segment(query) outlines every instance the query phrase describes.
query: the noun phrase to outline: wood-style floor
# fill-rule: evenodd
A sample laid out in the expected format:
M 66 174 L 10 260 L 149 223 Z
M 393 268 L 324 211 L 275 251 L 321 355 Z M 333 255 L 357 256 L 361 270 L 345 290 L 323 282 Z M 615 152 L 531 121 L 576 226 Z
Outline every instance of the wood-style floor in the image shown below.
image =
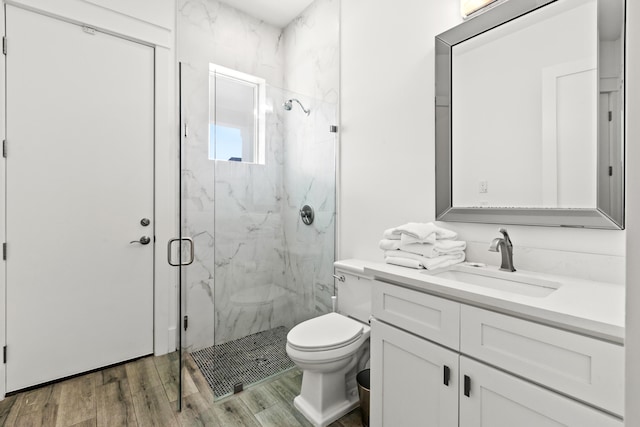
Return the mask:
M 177 413 L 177 353 L 158 357 L 149 357 L 13 395 L 0 402 L 0 426 L 49 427 L 154 426 L 269 427 L 306 427 L 311 425 L 292 405 L 293 398 L 300 392 L 301 372 L 294 369 L 230 397 L 214 402 L 212 393 L 205 379 L 191 358 L 187 358 L 182 412 Z M 350 427 L 361 426 L 359 411 L 356 409 L 331 425 L 331 427 Z

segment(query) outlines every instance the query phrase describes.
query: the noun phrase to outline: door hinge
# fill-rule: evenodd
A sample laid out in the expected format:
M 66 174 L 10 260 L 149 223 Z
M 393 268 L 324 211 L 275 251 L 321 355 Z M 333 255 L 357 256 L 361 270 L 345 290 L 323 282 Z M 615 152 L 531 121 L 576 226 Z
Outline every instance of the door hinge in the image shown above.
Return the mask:
M 185 122 L 184 127 L 184 137 L 187 138 L 188 136 L 188 126 Z
M 4 346 L 3 349 L 3 363 L 6 364 L 7 362 L 7 346 Z
M 6 140 L 3 140 L 2 145 L 2 154 L 3 158 L 5 158 L 7 157 L 7 153 Z
M 2 39 L 2 49 L 3 55 L 7 55 L 7 41 L 6 36 L 3 36 Z
M 608 170 L 609 176 L 612 176 L 613 174 L 613 166 L 609 166 Z
M 6 260 L 7 258 L 7 245 L 5 241 L 2 245 L 2 254 L 3 260 Z
M 609 111 L 608 114 L 608 121 L 612 121 L 612 111 Z
M 183 326 L 184 330 L 187 330 L 188 326 L 188 317 L 186 314 L 183 319 Z
M 82 31 L 90 35 L 95 35 L 97 30 L 91 27 L 86 26 L 82 26 Z

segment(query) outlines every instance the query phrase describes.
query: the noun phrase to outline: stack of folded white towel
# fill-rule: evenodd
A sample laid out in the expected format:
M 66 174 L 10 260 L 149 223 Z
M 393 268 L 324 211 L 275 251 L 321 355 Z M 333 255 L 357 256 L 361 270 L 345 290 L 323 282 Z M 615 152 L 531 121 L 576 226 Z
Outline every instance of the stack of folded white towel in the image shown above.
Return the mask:
M 466 242 L 457 240 L 457 233 L 443 228 L 431 223 L 408 223 L 401 226 L 385 230 L 383 237 L 378 246 L 384 251 L 385 263 L 414 268 L 437 269 L 465 261 L 465 254 Z

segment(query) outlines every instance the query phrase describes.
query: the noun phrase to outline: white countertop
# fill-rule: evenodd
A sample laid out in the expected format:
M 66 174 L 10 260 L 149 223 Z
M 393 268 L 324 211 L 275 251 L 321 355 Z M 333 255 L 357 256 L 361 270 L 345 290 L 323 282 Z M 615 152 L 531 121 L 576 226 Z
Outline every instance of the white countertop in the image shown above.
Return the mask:
M 559 282 L 561 286 L 546 296 L 529 296 L 443 278 L 432 274 L 442 270 L 432 271 L 415 269 L 380 263 L 367 262 L 363 266 L 364 273 L 382 281 L 510 315 L 620 344 L 624 344 L 625 328 L 625 285 L 591 281 L 570 277 L 519 270 L 515 273 L 499 273 L 525 275 L 539 279 Z M 498 266 L 486 266 L 487 270 L 498 270 Z

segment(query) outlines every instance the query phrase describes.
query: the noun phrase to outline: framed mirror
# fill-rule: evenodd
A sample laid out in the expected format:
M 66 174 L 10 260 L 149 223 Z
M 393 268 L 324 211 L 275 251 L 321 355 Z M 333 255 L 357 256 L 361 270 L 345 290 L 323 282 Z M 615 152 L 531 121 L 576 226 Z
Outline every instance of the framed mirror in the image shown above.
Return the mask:
M 618 229 L 624 228 L 624 0 L 520 0 L 506 2 L 436 37 L 436 218 L 446 221 Z

